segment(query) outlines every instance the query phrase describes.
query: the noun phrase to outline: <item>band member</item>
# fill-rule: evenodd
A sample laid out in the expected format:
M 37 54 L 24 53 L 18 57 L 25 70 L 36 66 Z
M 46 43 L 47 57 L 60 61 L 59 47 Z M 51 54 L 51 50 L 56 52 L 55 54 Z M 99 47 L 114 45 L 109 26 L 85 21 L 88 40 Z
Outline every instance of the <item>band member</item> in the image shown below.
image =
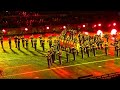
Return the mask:
M 14 40 L 16 47 L 14 48 L 17 48 L 17 42 L 18 36 L 14 36 Z
M 39 36 L 40 42 L 41 47 L 42 45 L 42 35 Z
M 18 37 L 18 48 L 20 51 L 20 37 Z
M 11 48 L 11 37 L 9 37 L 8 39 L 10 50 Z
M 117 54 L 117 58 L 119 55 L 119 44 L 117 44 L 116 52 Z
M 67 62 L 69 62 L 69 48 L 66 48 L 66 54 Z
M 117 44 L 119 44 L 115 41 L 114 40 L 115 52 L 117 49 Z
M 72 48 L 72 53 L 74 58 L 74 62 L 76 59 L 76 51 L 75 47 Z
M 51 55 L 50 51 L 49 50 L 47 54 L 46 58 L 47 56 L 48 68 L 52 67 L 51 66 Z
M 89 58 L 90 55 L 90 48 L 88 44 L 86 46 L 86 51 Z
M 62 63 L 62 59 L 61 61 L 62 55 L 62 51 L 61 48 L 58 52 L 59 62 L 61 66 Z
M 57 50 L 61 49 L 60 48 L 60 40 L 58 38 L 57 43 Z
M 52 39 L 51 38 L 46 42 L 49 42 L 49 48 L 51 48 L 52 44 Z
M 103 49 L 103 42 L 105 41 L 101 40 L 100 41 L 100 48 Z
M 30 37 L 32 46 L 33 48 L 33 40 L 34 38 L 33 33 Z
M 105 45 L 105 53 L 107 57 L 108 54 L 108 43 L 106 41 L 104 47 Z
M 96 55 L 96 43 L 94 43 L 93 45 L 92 43 L 92 48 L 94 56 Z
M 52 63 L 54 63 L 55 59 L 56 52 L 55 51 L 54 47 L 52 45 L 51 49 L 51 53 Z
M 28 49 L 28 39 L 25 39 L 26 45 L 26 49 Z
M 22 45 L 24 48 L 24 44 L 25 40 L 24 39 L 24 35 L 21 37 L 22 41 Z
M 81 31 L 78 35 L 79 42 L 80 44 L 82 40 L 82 36 Z
M 45 49 L 45 40 L 43 39 L 42 38 L 41 45 L 43 49 L 44 52 Z
M 98 39 L 96 43 L 97 43 L 97 49 L 100 49 L 100 41 Z
M 0 37 L 0 38 L 2 49 L 4 49 L 3 44 L 3 36 Z
M 36 51 L 37 45 L 37 39 L 34 39 L 34 47 Z

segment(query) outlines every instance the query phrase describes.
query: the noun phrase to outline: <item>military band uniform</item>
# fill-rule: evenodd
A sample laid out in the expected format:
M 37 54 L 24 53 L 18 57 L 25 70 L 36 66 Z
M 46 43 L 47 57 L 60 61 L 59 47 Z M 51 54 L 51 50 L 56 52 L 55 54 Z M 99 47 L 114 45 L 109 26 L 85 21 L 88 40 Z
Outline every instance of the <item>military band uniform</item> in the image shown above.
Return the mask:
M 24 43 L 25 39 L 24 41 L 24 36 L 21 37 L 22 41 L 22 45 L 24 48 Z
M 48 68 L 52 67 L 51 66 L 51 56 L 50 51 L 48 51 L 47 56 Z
M 115 48 L 115 52 L 117 49 L 116 50 L 117 47 L 117 42 L 115 40 L 114 44 Z
M 82 40 L 81 39 L 81 34 L 78 35 L 79 42 L 80 44 Z
M 9 37 L 8 39 L 10 50 L 11 48 L 11 37 Z
M 55 55 L 53 45 L 51 48 L 51 53 L 52 63 L 54 63 L 55 59 Z
M 60 40 L 57 40 L 57 50 L 61 49 L 60 48 Z
M 69 62 L 69 48 L 66 48 L 66 54 L 67 62 Z
M 28 49 L 28 39 L 25 40 L 26 44 L 26 49 Z
M 33 40 L 34 36 L 32 35 L 30 36 L 32 47 L 34 47 L 33 44 Z
M 66 38 L 66 33 L 63 35 L 65 41 Z
M 18 48 L 20 51 L 20 37 L 18 37 Z
M 51 48 L 52 44 L 52 40 L 50 40 L 52 39 L 48 40 L 49 44 L 49 48 Z
M 41 42 L 41 45 L 43 49 L 44 52 L 45 48 L 45 41 L 44 38 Z
M 90 49 L 89 45 L 86 45 L 86 52 L 89 58 L 90 54 Z
M 36 51 L 37 48 L 37 39 L 34 39 L 34 47 Z
M 39 36 L 40 42 L 41 47 L 42 45 L 42 36 Z
M 119 55 L 119 45 L 118 43 L 116 48 L 117 58 Z
M 94 57 L 96 54 L 96 45 L 95 42 L 92 46 Z
M 107 57 L 108 54 L 108 43 L 105 43 L 105 53 Z
M 14 41 L 17 49 L 17 41 L 18 37 L 16 36 L 14 36 Z
M 0 37 L 0 38 L 2 49 L 4 48 L 3 45 L 3 36 Z
M 100 43 L 101 42 L 97 41 L 97 49 L 100 49 Z
M 75 62 L 76 58 L 76 50 L 73 46 L 72 52 L 74 60 Z
M 84 57 L 84 48 L 81 44 L 80 48 L 81 50 L 82 60 Z
M 102 45 L 104 41 L 101 40 L 100 43 L 100 49 L 103 49 L 103 46 Z

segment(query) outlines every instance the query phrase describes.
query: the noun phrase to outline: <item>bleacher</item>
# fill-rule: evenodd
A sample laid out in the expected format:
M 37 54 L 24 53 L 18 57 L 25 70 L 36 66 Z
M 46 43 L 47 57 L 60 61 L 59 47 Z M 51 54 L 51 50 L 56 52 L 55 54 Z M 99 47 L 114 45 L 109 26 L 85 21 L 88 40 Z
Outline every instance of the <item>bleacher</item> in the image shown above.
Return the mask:
M 1 33 L 7 36 L 10 35 L 26 34 L 36 34 L 53 33 L 59 33 L 63 30 L 63 26 L 65 26 L 68 28 L 66 29 L 78 30 L 83 31 L 96 32 L 97 29 L 100 29 L 98 28 L 93 28 L 94 23 L 95 24 L 99 24 L 97 23 L 100 22 L 102 23 L 101 29 L 105 31 L 108 31 L 109 29 L 107 24 L 111 23 L 112 20 L 115 20 L 117 24 L 120 24 L 116 21 L 119 21 L 120 19 L 119 15 L 117 15 L 117 12 L 74 12 L 70 11 L 62 12 L 34 12 L 28 11 L 30 12 L 22 11 L 2 11 L 4 12 L 0 12 L 0 33 Z M 1 31 L 4 29 L 6 29 L 6 33 L 5 34 Z M 25 31 L 24 28 L 28 28 L 28 31 Z M 82 26 L 84 24 L 86 25 L 84 29 Z M 49 28 L 51 29 L 46 29 L 47 26 L 51 27 Z M 120 25 L 118 25 L 116 26 L 120 26 Z
M 40 12 L 33 12 L 17 11 L 3 11 L 5 12 L 0 12 L 0 28 L 2 27 L 3 29 L 3 27 L 7 28 L 11 28 L 15 27 L 13 28 L 28 26 L 36 27 L 37 26 L 53 25 L 57 25 L 72 24 L 88 23 L 92 23 L 100 21 L 105 22 L 109 21 L 113 19 L 115 20 L 119 19 L 119 17 L 116 12 L 89 12 L 85 13 L 87 12 L 72 12 L 68 11 L 64 12 L 50 12 L 46 13 Z

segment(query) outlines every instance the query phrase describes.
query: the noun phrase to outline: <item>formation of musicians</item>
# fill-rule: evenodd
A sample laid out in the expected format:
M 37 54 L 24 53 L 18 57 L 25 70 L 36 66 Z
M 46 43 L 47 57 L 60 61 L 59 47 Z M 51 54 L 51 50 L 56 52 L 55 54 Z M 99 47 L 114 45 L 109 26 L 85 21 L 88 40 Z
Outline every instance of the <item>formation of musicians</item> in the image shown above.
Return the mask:
M 103 50 L 103 52 L 105 52 L 106 57 L 109 54 L 108 51 L 110 47 L 111 44 L 114 48 L 115 46 L 115 54 L 118 58 L 120 50 L 120 40 L 117 40 L 117 38 L 114 39 L 114 43 L 109 43 L 109 38 L 106 39 L 108 40 L 104 40 L 102 36 L 101 38 L 101 35 L 96 35 L 92 36 L 88 35 L 85 34 L 80 32 L 78 34 L 77 32 L 72 30 L 68 31 L 70 33 L 67 36 L 67 32 L 65 29 L 58 38 L 57 36 L 57 40 L 55 41 L 59 42 L 57 44 L 57 47 L 60 47 L 58 48 L 54 48 L 48 51 L 47 58 L 48 62 L 48 66 L 49 68 L 52 64 L 53 62 L 54 64 L 56 54 L 59 54 L 58 55 L 59 59 L 59 63 L 62 64 L 61 57 L 63 56 L 61 55 L 63 51 L 66 53 L 66 62 L 69 62 L 70 60 L 70 54 L 74 55 L 73 56 L 73 61 L 77 60 L 76 59 L 76 56 L 80 56 L 83 59 L 86 53 L 89 58 L 92 52 L 93 56 L 96 56 L 96 51 L 99 50 Z M 55 45 L 56 45 L 56 44 L 52 44 Z M 57 53 L 56 52 L 57 50 Z
M 46 38 L 41 35 L 38 37 L 39 39 L 40 47 L 42 47 L 43 52 L 47 50 L 48 50 L 47 55 L 46 55 L 48 63 L 48 65 L 49 69 L 56 59 L 58 59 L 61 66 L 62 62 L 62 53 L 65 52 L 66 54 L 66 62 L 69 62 L 70 60 L 70 54 L 74 55 L 73 56 L 73 60 L 75 61 L 76 60 L 76 56 L 81 56 L 79 57 L 84 58 L 84 56 L 86 53 L 89 58 L 91 54 L 89 53 L 93 53 L 93 56 L 96 56 L 96 51 L 99 50 L 103 50 L 105 51 L 105 55 L 108 55 L 109 44 L 108 40 L 106 41 L 100 36 L 102 35 L 96 35 L 92 36 L 84 34 L 85 33 L 78 32 L 75 30 L 63 30 L 59 36 L 56 36 L 56 38 L 54 38 L 51 36 L 46 40 L 44 39 Z M 32 35 L 28 38 L 25 38 L 24 35 L 22 36 L 14 36 L 14 38 L 15 48 L 19 48 L 17 49 L 20 50 L 20 47 L 22 47 L 26 49 L 30 49 L 28 47 L 30 44 L 35 50 L 36 52 L 37 48 L 37 38 L 35 38 L 34 35 Z M 117 56 L 119 56 L 120 44 L 120 40 L 115 39 L 114 42 L 113 46 L 115 47 L 116 55 Z M 12 49 L 12 37 L 9 37 L 8 40 L 8 44 L 10 49 Z M 1 36 L 0 39 L 1 45 L 4 50 L 3 36 Z M 45 47 L 46 41 L 49 46 L 49 49 L 46 49 Z M 19 45 L 21 45 L 22 42 L 22 46 Z

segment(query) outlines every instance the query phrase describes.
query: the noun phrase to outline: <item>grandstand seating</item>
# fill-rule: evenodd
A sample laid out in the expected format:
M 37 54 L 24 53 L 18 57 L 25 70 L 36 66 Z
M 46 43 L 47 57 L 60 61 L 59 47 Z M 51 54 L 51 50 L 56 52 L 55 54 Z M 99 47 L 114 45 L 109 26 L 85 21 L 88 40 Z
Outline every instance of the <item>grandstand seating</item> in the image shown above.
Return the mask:
M 73 24 L 77 23 L 76 24 L 89 22 L 92 23 L 90 22 L 95 22 L 101 20 L 105 22 L 106 21 L 107 21 L 111 20 L 111 16 L 114 17 L 114 21 L 116 19 L 118 15 L 115 13 L 111 13 L 113 14 L 109 13 L 112 15 L 106 14 L 104 13 L 106 12 L 98 13 L 99 12 L 95 13 L 91 12 L 87 13 L 83 12 L 56 12 L 52 13 L 54 12 L 49 13 L 37 12 L 33 12 L 17 11 L 3 11 L 5 12 L 0 12 L 0 21 L 1 27 L 11 28 L 16 27 L 16 28 L 19 27 L 30 26 L 35 27 L 37 26 L 52 25 L 69 24 Z
M 102 29 L 108 31 L 107 28 L 104 27 L 113 20 L 111 17 L 111 16 L 114 17 L 114 20 L 119 21 L 120 18 L 119 17 L 116 12 L 109 13 L 103 12 L 87 12 L 89 13 L 83 12 L 73 12 L 69 11 L 63 12 L 36 12 L 14 11 L 2 11 L 4 12 L 0 12 L 0 33 L 1 33 L 3 28 L 7 28 L 8 31 L 7 31 L 5 35 L 17 34 L 24 33 L 24 34 L 35 33 L 54 33 L 52 32 L 58 33 L 62 31 L 64 29 L 60 27 L 63 27 L 65 24 L 67 27 L 67 28 L 79 30 L 84 31 L 84 30 L 88 30 L 89 32 L 93 32 L 95 31 L 92 26 L 94 23 L 98 23 L 100 21 L 105 25 L 102 25 Z M 78 28 L 79 25 L 83 25 L 81 24 L 86 24 L 86 29 Z M 24 27 L 25 29 L 25 27 L 29 28 L 28 32 L 25 32 L 24 31 L 20 29 Z M 48 30 L 46 30 L 46 26 L 48 26 L 51 28 Z M 19 29 L 14 29 L 14 28 L 18 28 Z M 9 34 L 8 33 L 9 30 Z M 56 30 L 53 30 L 54 29 Z

